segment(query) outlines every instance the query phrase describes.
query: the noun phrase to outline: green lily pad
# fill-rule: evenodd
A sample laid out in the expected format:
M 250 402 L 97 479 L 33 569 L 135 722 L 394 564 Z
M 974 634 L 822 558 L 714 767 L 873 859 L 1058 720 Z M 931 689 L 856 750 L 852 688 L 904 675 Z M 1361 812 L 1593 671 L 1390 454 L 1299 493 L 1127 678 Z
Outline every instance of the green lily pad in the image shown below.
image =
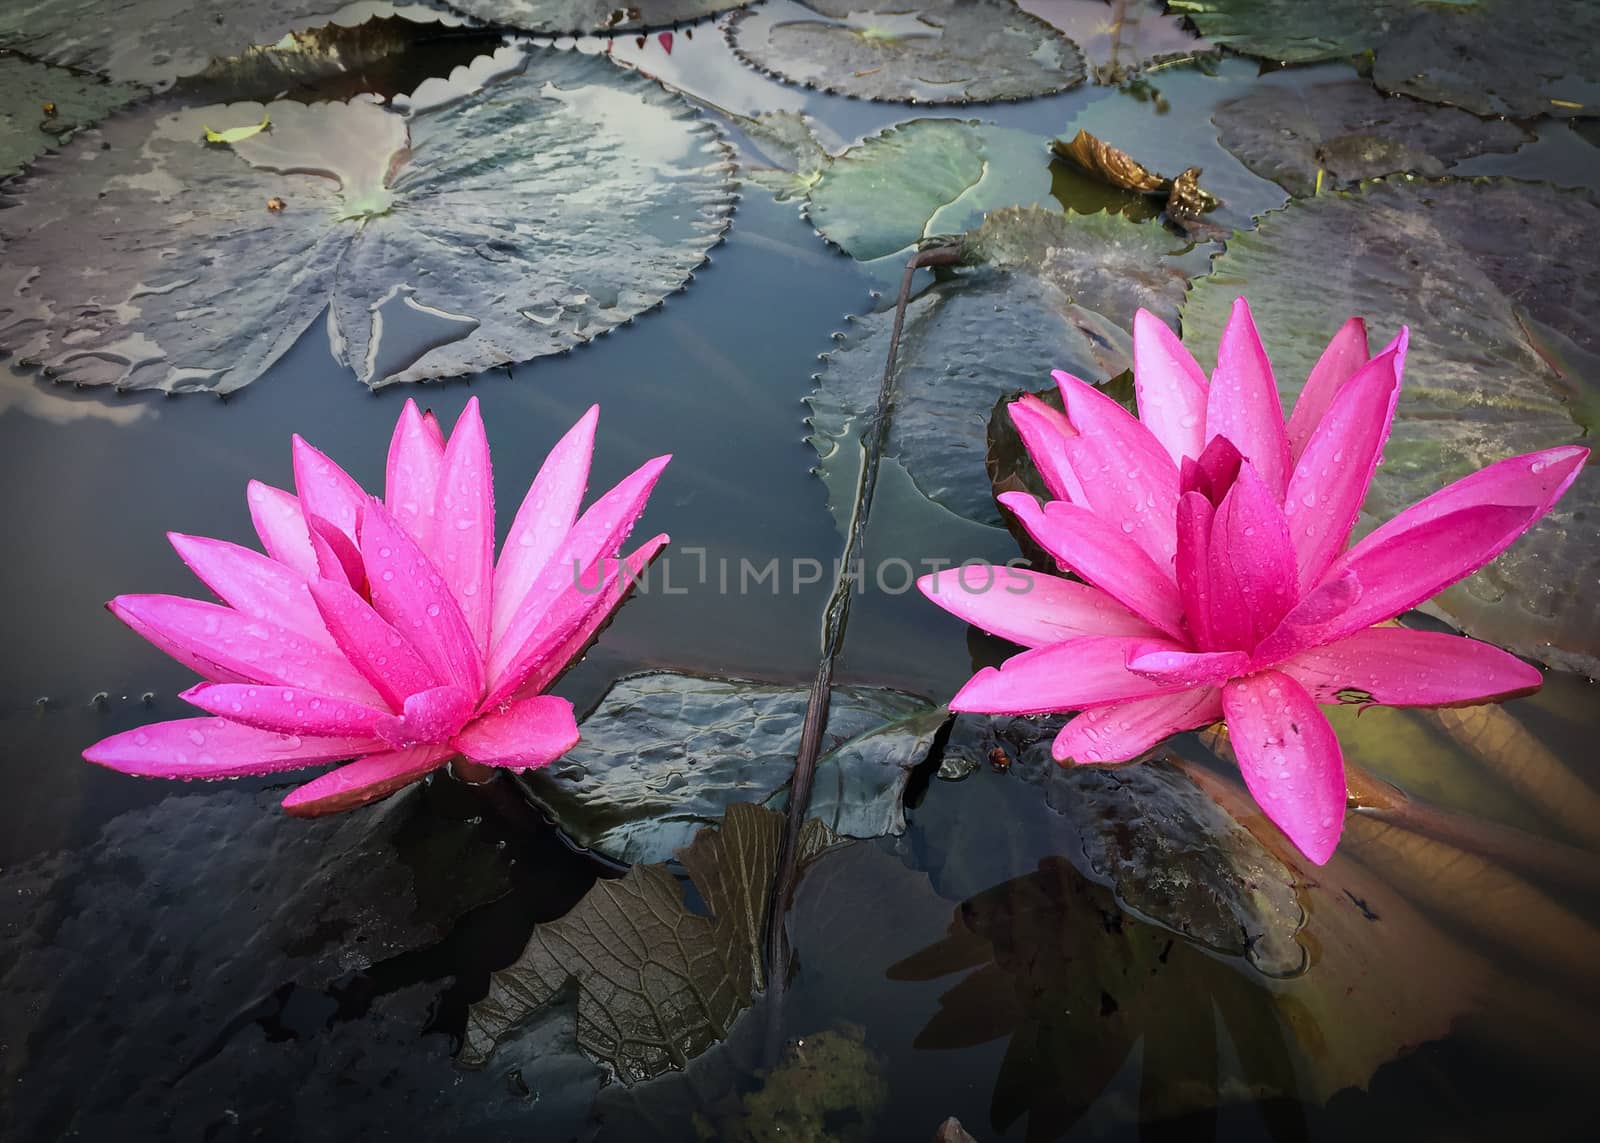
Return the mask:
M 1333 189 L 1391 173 L 1439 175 L 1456 162 L 1485 153 L 1510 152 L 1533 139 L 1531 132 L 1503 120 L 1486 121 L 1456 109 L 1431 107 L 1403 98 L 1385 97 L 1362 80 L 1349 80 L 1301 88 L 1261 87 L 1221 105 L 1213 115 L 1222 144 L 1254 172 L 1276 182 L 1297 197 L 1315 194 L 1320 173 L 1324 189 Z
M 697 21 L 713 15 L 746 6 L 752 0 L 636 0 L 621 4 L 614 0 L 449 0 L 451 6 L 487 22 L 545 35 L 633 32 Z
M 488 994 L 470 1008 L 460 1062 L 471 1067 L 481 1066 L 513 1029 L 562 999 L 575 984 L 577 991 L 577 1043 L 588 1055 L 609 1067 L 624 1083 L 637 1083 L 679 1069 L 724 1038 L 764 984 L 760 941 L 771 898 L 785 815 L 747 804 L 729 805 L 721 829 L 703 828 L 678 856 L 712 915 L 689 911 L 679 882 L 661 865 L 636 864 L 622 879 L 598 881 L 564 917 L 537 926 L 524 951 L 512 965 L 492 975 Z M 815 820 L 808 820 L 798 842 L 799 861 L 806 863 L 833 842 L 830 833 Z
M 998 210 L 965 239 L 965 254 L 973 269 L 926 287 L 908 306 L 897 366 L 886 456 L 899 459 L 924 495 L 963 517 L 987 524 L 1001 523 L 985 472 L 986 419 L 999 396 L 1047 384 L 1052 369 L 1064 369 L 1093 382 L 1117 375 L 1131 366 L 1130 329 L 1134 313 L 1141 305 L 1174 323 L 1187 278 L 1171 256 L 1185 244 L 1154 223 L 1136 223 L 1116 215 L 1067 215 L 1040 209 Z M 873 410 L 886 361 L 894 311 L 887 308 L 852 320 L 838 347 L 825 355 L 809 419 L 825 480 L 832 466 L 855 463 L 855 441 Z
M 863 0 L 774 0 L 735 16 L 728 37 L 739 55 L 754 67 L 793 83 L 865 99 L 915 103 L 964 103 L 1019 99 L 1059 92 L 1084 82 L 1083 58 L 1077 47 L 1053 28 L 1005 0 Z
M 372 102 L 242 104 L 119 116 L 36 168 L 12 186 L 17 202 L 0 220 L 0 346 L 76 384 L 228 393 L 256 379 L 326 311 L 334 354 L 368 386 L 459 375 L 568 350 L 633 319 L 685 285 L 729 224 L 733 200 L 731 172 L 716 130 L 653 82 L 578 53 L 506 49 L 470 76 L 493 81 L 469 99 L 457 85 L 430 80 L 411 97 L 406 115 Z M 271 128 L 226 148 L 205 145 L 202 127 L 260 122 L 265 115 Z M 569 193 L 574 169 L 585 170 L 585 195 Z
M 259 0 L 246 4 L 218 5 L 207 0 L 122 0 L 109 6 L 100 0 L 9 0 L 0 10 L 0 45 L 54 64 L 100 73 L 118 81 L 165 87 L 178 78 L 202 73 L 213 60 L 229 58 L 255 46 L 270 45 L 294 31 L 334 22 L 356 25 L 376 17 L 399 17 L 418 21 L 460 23 L 459 18 L 425 4 L 337 0 Z
M 66 144 L 75 133 L 143 94 L 136 88 L 107 82 L 66 69 L 55 67 L 0 52 L 0 179 L 16 173 L 40 154 Z
M 574 842 L 620 862 L 663 862 L 689 842 L 700 827 L 720 821 L 730 803 L 751 801 L 778 808 L 785 806 L 808 695 L 806 687 L 759 684 L 670 673 L 651 673 L 620 679 L 582 725 L 582 741 L 556 765 L 524 775 L 525 789 Z M 903 797 L 910 772 L 925 759 L 945 712 L 914 696 L 887 690 L 843 686 L 834 692 L 809 812 L 837 834 L 868 838 L 904 830 Z
M 1166 12 L 1163 0 L 1125 0 L 1119 4 L 1108 0 L 1017 0 L 1018 7 L 1059 29 L 1082 51 L 1095 82 L 1118 85 L 1152 64 L 1214 52 L 1216 48 L 1185 25 L 1181 17 Z
M 860 261 L 869 261 L 902 252 L 927 236 L 962 233 L 979 223 L 987 212 L 1000 207 L 1049 202 L 1052 184 L 1051 157 L 1046 141 L 1029 133 L 972 120 L 919 119 L 893 126 L 834 157 L 821 148 L 800 116 L 779 112 L 744 121 L 767 149 L 793 165 L 788 171 L 754 172 L 757 180 L 785 197 L 805 196 L 807 216 L 823 236 Z
M 1600 93 L 1600 12 L 1594 5 L 1556 0 L 1479 0 L 1469 3 L 1418 0 L 1336 0 L 1310 5 L 1293 0 L 1171 0 L 1170 8 L 1188 15 L 1202 34 L 1237 51 L 1275 61 L 1299 63 L 1374 53 L 1373 79 L 1382 89 L 1458 106 L 1483 115 L 1592 114 Z
M 1116 1098 L 1101 1113 L 1151 1122 L 1246 1100 L 1325 1102 L 1342 1089 L 1365 1086 L 1379 1068 L 1425 1042 L 1445 1037 L 1459 1018 L 1496 1002 L 1498 983 L 1487 960 L 1440 929 L 1352 854 L 1339 853 L 1326 867 L 1307 867 L 1262 818 L 1237 779 L 1161 758 L 1125 766 L 1061 768 L 1048 753 L 1059 719 L 961 719 L 951 731 L 950 750 L 984 755 L 984 764 L 962 784 L 933 784 L 913 820 L 910 845 L 926 855 L 936 889 L 959 900 L 943 931 L 887 969 L 888 978 L 906 985 L 948 978 L 948 988 L 913 1043 L 921 1050 L 949 1050 L 1006 1040 L 990 1104 L 992 1128 L 1003 1133 L 1026 1115 L 1028 1138 L 1059 1139 L 1105 1095 L 1141 1040 L 1144 1051 L 1132 1108 Z M 862 864 L 854 880 L 866 901 L 904 873 Z M 846 849 L 820 859 L 811 874 L 820 877 L 852 852 Z M 1007 772 L 995 772 L 986 759 L 997 748 L 1011 760 Z M 1423 978 L 1411 971 L 1420 955 L 1430 968 Z M 983 822 L 1006 821 L 1003 840 Z
M 1588 193 L 1506 180 L 1391 181 L 1296 202 L 1230 241 L 1208 277 L 1197 280 L 1183 311 L 1184 339 L 1203 358 L 1213 353 L 1234 297 L 1248 295 L 1288 406 L 1333 330 L 1351 314 L 1364 316 L 1378 344 L 1404 323 L 1412 330 L 1405 380 L 1391 438 L 1367 499 L 1365 511 L 1380 522 L 1445 484 L 1502 457 L 1575 442 L 1595 424 L 1600 368 L 1600 339 L 1592 320 L 1600 290 L 1600 274 L 1587 254 L 1600 242 L 1600 208 Z M 1600 535 L 1592 525 L 1600 509 L 1600 476 L 1587 467 L 1553 512 L 1489 567 L 1438 597 L 1431 608 L 1471 634 L 1551 664 L 1600 673 L 1600 615 L 1593 607 L 1592 588 L 1600 568 Z

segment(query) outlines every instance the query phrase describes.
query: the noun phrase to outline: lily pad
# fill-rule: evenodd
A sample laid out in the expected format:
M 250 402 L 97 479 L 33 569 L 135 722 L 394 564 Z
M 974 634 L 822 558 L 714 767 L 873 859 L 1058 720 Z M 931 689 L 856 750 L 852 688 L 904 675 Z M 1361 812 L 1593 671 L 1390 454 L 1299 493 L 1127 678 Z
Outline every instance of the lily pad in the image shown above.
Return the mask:
M 1336 0 L 1310 5 L 1293 0 L 1170 0 L 1170 8 L 1188 15 L 1202 34 L 1237 51 L 1275 61 L 1295 63 L 1344 58 L 1374 52 L 1373 79 L 1382 89 L 1455 105 L 1480 114 L 1522 117 L 1540 114 L 1592 114 L 1600 78 L 1600 12 L 1594 5 L 1563 0 L 1477 0 L 1473 3 L 1436 3 L 1424 0 Z
M 664 862 L 702 827 L 720 821 L 729 804 L 748 801 L 779 808 L 785 806 L 808 695 L 806 687 L 759 684 L 670 673 L 651 673 L 620 679 L 582 725 L 582 742 L 552 767 L 527 773 L 524 787 L 576 843 L 620 862 Z M 843 686 L 834 691 L 809 813 L 841 836 L 872 837 L 904 830 L 903 798 L 910 771 L 923 761 L 946 715 L 923 700 L 895 691 Z
M 722 828 L 702 830 L 679 856 L 712 916 L 689 911 L 679 882 L 661 865 L 638 864 L 618 880 L 600 880 L 565 917 L 537 926 L 524 952 L 511 966 L 493 974 L 488 995 L 470 1008 L 460 1062 L 480 1067 L 510 1031 L 561 998 L 574 983 L 578 990 L 577 1042 L 584 1051 L 630 1084 L 680 1069 L 724 1037 L 764 983 L 760 947 L 785 819 L 783 814 L 746 804 L 730 805 Z M 807 862 L 833 841 L 827 830 L 811 819 L 798 840 L 800 861 Z
M 1381 341 L 1406 323 L 1411 330 L 1406 379 L 1385 457 L 1364 508 L 1378 522 L 1451 481 L 1500 458 L 1579 440 L 1596 422 L 1600 340 L 1591 318 L 1600 299 L 1600 272 L 1586 254 L 1600 243 L 1600 206 L 1586 193 L 1506 180 L 1425 182 L 1392 181 L 1296 202 L 1231 240 L 1208 277 L 1197 280 L 1183 312 L 1184 340 L 1201 355 L 1213 352 L 1234 297 L 1249 296 L 1287 407 L 1334 328 L 1350 314 L 1362 315 Z M 1590 466 L 1547 517 L 1488 568 L 1442 594 L 1428 608 L 1474 635 L 1554 665 L 1600 674 L 1600 619 L 1590 595 L 1600 568 L 1600 475 Z M 1315 258 L 1316 274 L 1304 273 L 1305 258 Z
M 992 1127 L 1003 1132 L 1026 1114 L 1029 1138 L 1060 1138 L 1106 1090 L 1142 1039 L 1137 1111 L 1144 1122 L 1202 1111 L 1243 1099 L 1326 1101 L 1343 1088 L 1364 1087 L 1378 1068 L 1422 1043 L 1448 1035 L 1458 1018 L 1496 1003 L 1496 983 L 1488 962 L 1444 933 L 1360 862 L 1342 853 L 1323 868 L 1307 868 L 1255 810 L 1240 784 L 1174 761 L 1154 760 L 1123 767 L 1062 769 L 1049 757 L 1049 743 L 1061 720 L 961 719 L 951 732 L 957 751 L 1003 749 L 1012 761 L 1006 774 L 985 766 L 958 787 L 935 783 L 917 814 L 911 841 L 936 847 L 934 879 L 943 893 L 966 885 L 945 936 L 889 968 L 892 981 L 930 981 L 959 972 L 915 1042 L 921 1050 L 953 1049 L 1008 1039 L 991 1102 Z M 967 821 L 1007 820 L 1009 845 L 975 846 Z M 1410 970 L 1421 955 L 1430 970 L 1420 978 Z
M 1364 81 L 1350 80 L 1301 88 L 1263 87 L 1223 104 L 1213 115 L 1222 143 L 1252 171 L 1279 184 L 1296 197 L 1316 192 L 1319 173 L 1329 189 L 1392 173 L 1439 175 L 1457 161 L 1492 152 L 1511 152 L 1534 138 L 1531 132 L 1504 120 L 1485 121 L 1460 110 L 1430 107 L 1405 98 L 1385 97 Z
M 790 82 L 865 99 L 914 103 L 963 103 L 1021 99 L 1058 92 L 1084 82 L 1083 58 L 1075 45 L 1049 25 L 1017 8 L 1010 0 L 872 0 L 775 0 L 735 16 L 727 32 L 735 50 L 752 66 Z
M 40 154 L 64 145 L 76 132 L 143 94 L 128 85 L 110 83 L 63 68 L 54 67 L 0 52 L 0 179 L 16 173 Z
M 790 158 L 794 171 L 769 174 L 760 181 L 785 195 L 805 194 L 807 215 L 823 236 L 860 261 L 867 261 L 899 253 L 928 236 L 961 233 L 978 224 L 988 211 L 1004 206 L 1031 205 L 1049 201 L 1052 183 L 1048 142 L 1029 133 L 972 120 L 920 119 L 895 125 L 833 158 L 814 141 L 806 145 L 804 120 L 795 115 L 768 115 L 752 121 L 769 145 Z
M 1216 48 L 1185 25 L 1181 17 L 1166 12 L 1163 0 L 1017 0 L 1018 7 L 1059 29 L 1082 51 L 1095 82 L 1116 85 L 1125 81 L 1152 64 L 1214 52 Z
M 492 24 L 505 25 L 536 34 L 551 35 L 642 31 L 696 21 L 717 14 L 746 6 L 752 0 L 635 0 L 621 4 L 614 0 L 449 0 L 451 6 Z
M 886 456 L 898 458 L 924 495 L 963 517 L 987 524 L 1001 523 L 985 472 L 986 418 L 999 396 L 1047 384 L 1051 369 L 1061 368 L 1094 382 L 1119 374 L 1131 365 L 1129 328 L 1140 305 L 1174 323 L 1187 278 L 1172 256 L 1184 243 L 1154 223 L 1136 223 L 1116 215 L 1067 215 L 1039 209 L 1008 209 L 995 212 L 965 239 L 965 255 L 974 268 L 924 289 L 909 304 L 898 358 Z M 822 469 L 854 461 L 853 443 L 875 406 L 893 322 L 892 308 L 853 318 L 838 347 L 825 355 L 817 389 L 809 398 L 812 442 L 822 457 Z
M 207 0 L 122 0 L 109 6 L 101 0 L 9 0 L 0 10 L 0 45 L 52 63 L 104 74 L 117 81 L 164 87 L 183 76 L 197 75 L 214 61 L 275 42 L 294 31 L 333 22 L 355 25 L 375 17 L 393 16 L 425 22 L 460 23 L 459 19 L 426 4 L 336 0 L 258 0 L 245 4 L 218 5 Z
M 489 72 L 513 71 L 468 99 L 452 84 L 423 84 L 404 115 L 373 102 L 241 104 L 121 115 L 32 170 L 12 186 L 18 202 L 0 218 L 0 346 L 76 384 L 226 393 L 254 381 L 326 311 L 333 353 L 368 385 L 453 376 L 566 351 L 629 321 L 684 286 L 728 226 L 733 204 L 731 175 L 717 131 L 657 84 L 592 57 L 535 49 L 524 64 L 509 47 L 510 58 L 485 57 Z M 265 116 L 271 128 L 227 147 L 206 146 L 202 131 L 259 123 Z M 571 193 L 570 173 L 585 170 L 584 194 Z

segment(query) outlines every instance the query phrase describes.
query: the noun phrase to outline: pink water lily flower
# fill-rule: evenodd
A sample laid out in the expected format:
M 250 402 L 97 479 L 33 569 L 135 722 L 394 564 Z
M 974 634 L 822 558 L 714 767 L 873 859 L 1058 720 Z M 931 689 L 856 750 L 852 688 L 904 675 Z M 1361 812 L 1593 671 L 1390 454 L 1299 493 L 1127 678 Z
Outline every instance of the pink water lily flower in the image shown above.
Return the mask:
M 85 750 L 86 759 L 133 775 L 173 778 L 231 778 L 352 759 L 291 792 L 282 804 L 292 813 L 308 816 L 350 808 L 386 796 L 457 757 L 488 767 L 522 770 L 549 764 L 580 737 L 569 701 L 543 693 L 587 645 L 667 538 L 660 534 L 621 559 L 617 555 L 669 457 L 651 459 L 578 515 L 590 468 L 598 409 L 593 407 L 553 448 L 523 500 L 497 562 L 494 558 L 495 518 L 490 454 L 477 402 L 470 399 L 447 443 L 435 419 L 407 401 L 391 440 L 384 498 L 370 497 L 342 468 L 297 436 L 292 443 L 296 495 L 253 481 L 247 490 L 251 516 L 266 554 L 219 540 L 170 533 L 179 555 L 221 603 L 158 595 L 124 595 L 107 606 L 132 629 L 206 679 L 181 697 L 212 716 L 165 722 L 112 736 Z
M 1142 310 L 1134 323 L 1136 418 L 1093 386 L 1057 371 L 1065 414 L 1029 396 L 1009 406 L 1014 421 L 1054 500 L 1043 504 L 1021 492 L 998 497 L 1038 543 L 1080 582 L 1042 573 L 969 566 L 922 578 L 918 586 L 941 608 L 1029 649 L 974 676 L 949 704 L 956 711 L 1014 714 L 1078 711 L 1053 742 L 1056 760 L 1097 763 L 1129 760 L 1175 733 L 1225 719 L 1248 789 L 1267 815 L 1307 857 L 1320 864 L 1336 849 L 1347 799 L 1340 745 L 1317 704 L 1459 705 L 1499 700 L 1538 689 L 1541 672 L 1504 651 L 1469 638 L 1384 624 L 1488 563 L 1545 514 L 1577 475 L 1589 452 L 1564 446 L 1502 460 L 1414 504 L 1345 550 L 1395 415 L 1408 331 L 1369 361 L 1365 326 L 1355 318 L 1340 329 L 1314 368 L 1286 423 L 1271 368 L 1245 301 L 1235 304 L 1210 379 L 1164 323 Z

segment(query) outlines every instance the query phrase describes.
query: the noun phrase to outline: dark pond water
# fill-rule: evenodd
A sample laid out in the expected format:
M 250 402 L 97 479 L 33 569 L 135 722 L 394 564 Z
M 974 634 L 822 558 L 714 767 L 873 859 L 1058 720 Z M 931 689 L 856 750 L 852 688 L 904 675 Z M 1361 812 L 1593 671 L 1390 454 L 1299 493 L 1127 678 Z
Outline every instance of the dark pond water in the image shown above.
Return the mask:
M 593 402 L 603 409 L 592 488 L 605 488 L 650 454 L 675 454 L 643 525 L 673 535 L 664 571 L 685 593 L 652 579 L 557 689 L 584 711 L 622 674 L 658 667 L 799 684 L 815 671 L 828 582 L 737 592 L 694 581 L 695 548 L 715 565 L 836 559 L 843 543 L 804 428 L 811 377 L 848 315 L 873 309 L 895 276 L 829 248 L 790 204 L 750 186 L 710 264 L 660 309 L 574 353 L 446 383 L 369 392 L 331 359 L 320 322 L 258 381 L 226 399 L 73 392 L 11 367 L 0 379 L 0 444 L 6 487 L 0 711 L 0 921 L 0 1129 L 15 1140 L 430 1138 L 808 1138 L 926 1140 L 952 1115 L 979 1139 L 1503 1139 L 1509 1132 L 1590 1138 L 1600 994 L 1600 894 L 1544 883 L 1423 855 L 1396 874 L 1375 855 L 1329 876 L 1384 934 L 1338 928 L 1312 965 L 1349 986 L 1275 1004 L 1290 985 L 1180 941 L 1174 959 L 1123 962 L 1082 943 L 1083 926 L 1174 942 L 1071 869 L 1078 833 L 1044 801 L 1038 776 L 981 766 L 962 782 L 917 775 L 906 835 L 875 842 L 796 902 L 796 972 L 781 1015 L 758 1007 L 688 1075 L 603 1095 L 592 1126 L 599 1070 L 572 1051 L 571 1012 L 544 1021 L 476 1072 L 452 1064 L 467 1011 L 540 923 L 565 914 L 601 872 L 503 788 L 487 795 L 441 780 L 335 822 L 302 823 L 277 813 L 280 780 L 187 786 L 133 780 L 81 762 L 82 748 L 109 733 L 180 714 L 188 675 L 100 608 L 119 592 L 194 592 L 163 536 L 169 529 L 253 544 L 243 493 L 248 478 L 290 487 L 289 435 L 301 432 L 370 488 L 381 487 L 388 434 L 408 395 L 452 422 L 469 397 L 481 399 L 494 457 L 501 529 L 548 447 Z M 1243 217 L 1279 207 L 1287 196 L 1222 152 L 1206 120 L 1217 93 L 1257 81 L 1256 65 L 1227 59 L 1213 76 L 1182 69 L 1153 76 L 1172 105 L 1166 116 L 1110 87 L 950 112 L 1052 137 L 1074 124 L 1159 138 L 1172 170 L 1200 163 Z M 911 593 L 868 591 L 855 603 L 838 681 L 896 687 L 942 701 L 1000 649 Z M 1409 789 L 1482 818 L 1558 837 L 1542 814 L 1499 794 L 1431 724 L 1383 709 L 1363 716 L 1357 753 Z M 738 65 L 709 24 L 679 39 L 669 68 L 735 110 L 802 106 L 839 142 L 922 113 L 784 87 Z M 1009 558 L 1009 537 L 934 508 L 888 463 L 867 542 L 871 558 Z M 1554 676 L 1544 692 L 1505 709 L 1581 783 L 1600 787 L 1593 688 L 1578 676 Z M 1546 121 L 1519 153 L 1468 160 L 1455 169 L 1600 188 L 1600 155 L 1583 133 Z M 1008 955 L 904 967 L 943 939 L 958 907 Z M 806 1111 L 789 1120 L 725 1115 L 764 1083 Z M 1351 71 L 1324 65 L 1270 78 L 1287 89 Z M 1097 192 L 1061 172 L 1057 191 L 1087 210 Z

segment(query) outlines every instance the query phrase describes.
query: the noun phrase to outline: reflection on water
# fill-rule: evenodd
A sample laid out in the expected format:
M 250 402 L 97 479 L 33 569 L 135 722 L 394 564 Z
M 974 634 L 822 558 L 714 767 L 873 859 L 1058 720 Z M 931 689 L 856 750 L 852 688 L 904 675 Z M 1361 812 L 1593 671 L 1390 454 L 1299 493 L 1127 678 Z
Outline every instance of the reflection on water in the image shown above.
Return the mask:
M 715 568 L 834 560 L 841 542 L 802 422 L 811 373 L 847 314 L 872 307 L 870 274 L 823 246 L 792 207 L 748 191 L 729 239 L 688 290 L 619 334 L 570 354 L 435 387 L 368 393 L 333 363 L 320 321 L 254 385 L 226 400 L 76 394 L 10 367 L 0 377 L 0 442 L 8 485 L 0 767 L 10 794 L 0 830 L 0 1124 L 15 1138 L 343 1138 L 395 1134 L 458 1138 L 586 1137 L 602 1076 L 577 1052 L 566 1008 L 501 1048 L 484 1072 L 455 1072 L 449 1058 L 469 1004 L 521 949 L 533 924 L 563 915 L 597 874 L 515 799 L 438 782 L 350 818 L 308 825 L 277 813 L 280 781 L 177 786 L 135 781 L 81 763 L 78 750 L 105 735 L 177 713 L 187 674 L 107 616 L 98 605 L 116 593 L 197 589 L 162 537 L 170 529 L 253 544 L 242 494 L 247 478 L 290 485 L 289 434 L 300 431 L 375 489 L 398 403 L 412 394 L 450 423 L 471 393 L 482 399 L 504 506 L 511 506 L 554 439 L 596 400 L 604 412 L 592 488 L 607 487 L 645 455 L 676 454 L 642 526 L 671 532 L 673 577 L 636 596 L 559 690 L 584 709 L 622 674 L 659 666 L 801 683 L 813 672 L 826 580 L 724 590 Z M 1320 882 L 1297 884 L 1308 973 L 1267 979 L 1219 936 L 1193 943 L 1151 905 L 1161 885 L 1119 886 L 1105 863 L 1140 822 L 1117 820 L 1087 847 L 1084 820 L 1057 811 L 1019 758 L 981 756 L 959 783 L 920 774 L 905 836 L 831 853 L 803 880 L 790 922 L 797 970 L 781 1014 L 758 1006 L 686 1074 L 599 1094 L 599 1139 L 851 1138 L 925 1141 L 952 1114 L 979 1139 L 1136 1138 L 1274 1140 L 1412 1137 L 1497 1140 L 1513 1129 L 1566 1138 L 1589 1119 L 1580 1071 L 1594 1059 L 1600 905 L 1592 891 L 1483 863 L 1457 843 L 1417 843 L 1361 820 Z M 1595 792 L 1593 685 L 1561 675 L 1485 732 L 1448 715 L 1338 711 L 1349 757 L 1445 810 L 1549 838 L 1584 843 L 1595 823 L 1571 807 Z M 1155 73 L 1161 100 L 1093 88 L 977 114 L 1046 137 L 1087 127 L 1172 170 L 1197 162 L 1239 220 L 1284 198 L 1215 146 L 1209 110 L 1256 79 L 1254 66 L 1233 59 L 1216 75 Z M 911 592 L 870 590 L 857 599 L 839 678 L 945 697 L 999 650 Z M 805 109 L 840 146 L 909 116 L 905 110 L 787 88 L 731 63 L 719 28 L 704 23 L 661 39 L 620 39 L 613 54 L 730 111 Z M 867 542 L 870 560 L 1009 556 L 1009 537 L 934 507 L 888 462 Z M 1464 167 L 1596 187 L 1600 161 L 1580 130 L 1545 124 L 1535 145 Z M 393 294 L 376 313 L 401 358 L 453 331 L 425 292 Z M 1101 205 L 1105 192 L 1058 176 L 1055 192 L 1079 210 Z M 1208 782 L 1229 780 L 1197 739 L 1179 744 Z M 1326 67 L 1271 76 L 1286 86 L 1352 74 Z

